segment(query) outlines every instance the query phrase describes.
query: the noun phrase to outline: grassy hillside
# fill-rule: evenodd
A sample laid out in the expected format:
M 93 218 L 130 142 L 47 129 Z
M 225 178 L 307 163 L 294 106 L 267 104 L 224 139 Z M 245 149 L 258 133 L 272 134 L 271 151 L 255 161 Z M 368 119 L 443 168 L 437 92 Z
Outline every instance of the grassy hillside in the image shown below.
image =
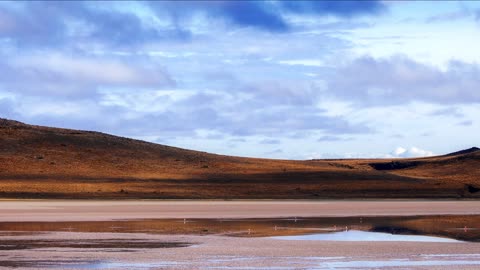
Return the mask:
M 373 160 L 362 159 L 352 160 L 318 160 L 296 161 L 246 158 L 218 155 L 155 144 L 96 132 L 61 129 L 29 125 L 0 118 L 0 198 L 83 198 L 106 199 L 144 198 L 167 199 L 311 199 L 334 198 L 480 198 L 480 149 L 473 148 L 443 156 L 417 159 Z

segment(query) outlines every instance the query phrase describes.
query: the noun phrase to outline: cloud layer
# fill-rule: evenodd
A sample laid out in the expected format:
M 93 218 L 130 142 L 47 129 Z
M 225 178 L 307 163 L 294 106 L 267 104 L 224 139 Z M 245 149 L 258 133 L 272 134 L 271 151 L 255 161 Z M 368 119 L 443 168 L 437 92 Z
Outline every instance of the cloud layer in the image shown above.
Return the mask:
M 452 150 L 439 142 L 453 129 L 460 129 L 462 134 L 472 134 L 480 128 L 474 119 L 480 99 L 480 67 L 474 60 L 456 59 L 456 54 L 443 56 L 450 51 L 419 35 L 412 41 L 413 30 L 399 27 L 399 21 L 406 21 L 404 14 L 415 15 L 422 34 L 431 33 L 441 36 L 447 29 L 433 27 L 446 18 L 456 18 L 465 15 L 476 25 L 472 17 L 476 8 L 469 8 L 465 14 L 456 9 L 423 14 L 410 14 L 404 5 L 379 1 L 242 1 L 74 2 L 54 1 L 36 2 L 0 2 L 0 116 L 38 124 L 97 130 L 185 147 L 228 154 L 285 158 L 304 158 L 325 153 L 335 157 L 356 156 L 383 156 L 397 145 L 417 145 L 421 148 L 405 149 L 396 156 L 414 156 L 431 154 L 420 147 L 436 151 Z M 398 42 L 416 48 L 413 52 L 401 49 L 390 53 L 377 53 L 381 49 L 395 47 Z M 427 60 L 440 55 L 448 60 L 443 67 Z M 462 142 L 474 144 L 475 138 L 464 135 Z M 474 34 L 464 33 L 458 38 L 475 38 Z M 369 147 L 374 141 L 379 149 Z M 425 134 L 437 138 L 427 140 Z M 404 138 L 415 138 L 404 143 Z
M 409 58 L 401 56 L 395 56 L 387 59 L 377 59 L 369 57 L 359 58 L 338 69 L 333 77 L 328 83 L 328 87 L 339 97 L 352 100 L 362 106 L 398 104 L 416 101 L 423 101 L 443 104 L 464 103 L 480 103 L 480 92 L 476 90 L 480 84 L 480 67 L 476 64 L 471 64 L 458 61 L 451 61 L 446 70 L 417 62 Z

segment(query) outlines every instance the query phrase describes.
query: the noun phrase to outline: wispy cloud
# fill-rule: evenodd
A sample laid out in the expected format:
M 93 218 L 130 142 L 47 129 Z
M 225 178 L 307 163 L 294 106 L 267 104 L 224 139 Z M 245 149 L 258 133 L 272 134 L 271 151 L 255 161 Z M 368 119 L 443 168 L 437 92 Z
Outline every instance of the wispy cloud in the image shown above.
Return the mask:
M 159 67 L 152 67 L 148 65 L 134 60 L 128 64 L 118 59 L 112 59 L 72 56 L 57 53 L 45 52 L 32 54 L 22 54 L 15 57 L 5 58 L 7 61 L 0 65 L 0 87 L 5 90 L 14 92 L 18 94 L 23 93 L 37 95 L 53 94 L 57 96 L 83 97 L 94 96 L 100 88 L 160 88 L 168 86 L 173 86 L 175 82 L 166 71 Z
M 304 158 L 314 151 L 320 157 L 375 156 L 390 152 L 396 145 L 420 145 L 441 153 L 446 147 L 441 138 L 451 137 L 454 129 L 469 131 L 453 135 L 465 144 L 475 142 L 479 124 L 472 120 L 478 115 L 480 73 L 474 50 L 464 45 L 478 43 L 472 29 L 478 29 L 478 21 L 461 19 L 461 10 L 439 2 L 442 11 L 412 12 L 409 8 L 423 5 L 414 1 L 408 5 L 382 1 L 162 1 L 142 2 L 54 1 L 14 2 L 0 2 L 0 116 L 37 124 L 96 130 L 209 151 L 257 156 Z M 429 59 L 451 59 L 449 64 L 442 67 Z M 468 2 L 472 17 L 479 8 Z M 439 13 L 427 23 L 425 14 Z M 442 19 L 455 19 L 447 28 Z M 402 20 L 406 15 L 415 18 L 407 23 Z M 429 43 L 421 43 L 426 38 L 435 38 Z
M 327 79 L 329 88 L 333 94 L 343 99 L 349 99 L 361 106 L 381 106 L 406 103 L 414 101 L 422 101 L 445 104 L 480 103 L 480 92 L 476 91 L 480 82 L 480 68 L 477 64 L 473 64 L 456 61 L 450 62 L 448 69 L 444 71 L 437 67 L 424 64 L 403 56 L 395 56 L 390 58 L 378 59 L 370 57 L 361 57 L 349 63 L 338 69 L 333 77 Z

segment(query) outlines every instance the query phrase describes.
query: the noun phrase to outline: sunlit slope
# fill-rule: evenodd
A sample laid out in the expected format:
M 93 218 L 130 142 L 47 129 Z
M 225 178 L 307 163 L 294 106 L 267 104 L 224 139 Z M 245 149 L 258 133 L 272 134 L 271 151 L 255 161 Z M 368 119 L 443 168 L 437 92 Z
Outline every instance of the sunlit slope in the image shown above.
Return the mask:
M 385 160 L 320 160 L 298 161 L 245 158 L 210 154 L 93 132 L 53 128 L 28 125 L 15 121 L 0 119 L 0 198 L 79 198 L 110 199 L 139 198 L 172 199 L 311 199 L 334 198 L 480 198 L 480 170 L 480 150 L 475 148 L 451 155 L 419 159 Z

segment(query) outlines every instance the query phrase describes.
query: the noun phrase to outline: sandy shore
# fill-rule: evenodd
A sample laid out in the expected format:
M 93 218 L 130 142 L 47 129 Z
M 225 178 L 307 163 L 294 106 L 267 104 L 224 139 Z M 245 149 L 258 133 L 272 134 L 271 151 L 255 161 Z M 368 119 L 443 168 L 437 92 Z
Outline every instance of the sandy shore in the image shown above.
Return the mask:
M 293 217 L 330 217 L 353 216 L 383 216 L 442 215 L 467 215 L 480 214 L 480 201 L 331 201 L 77 201 L 47 200 L 13 200 L 11 201 L 0 201 L 0 222 L 13 221 L 104 221 L 120 219 L 201 218 L 240 218 Z

